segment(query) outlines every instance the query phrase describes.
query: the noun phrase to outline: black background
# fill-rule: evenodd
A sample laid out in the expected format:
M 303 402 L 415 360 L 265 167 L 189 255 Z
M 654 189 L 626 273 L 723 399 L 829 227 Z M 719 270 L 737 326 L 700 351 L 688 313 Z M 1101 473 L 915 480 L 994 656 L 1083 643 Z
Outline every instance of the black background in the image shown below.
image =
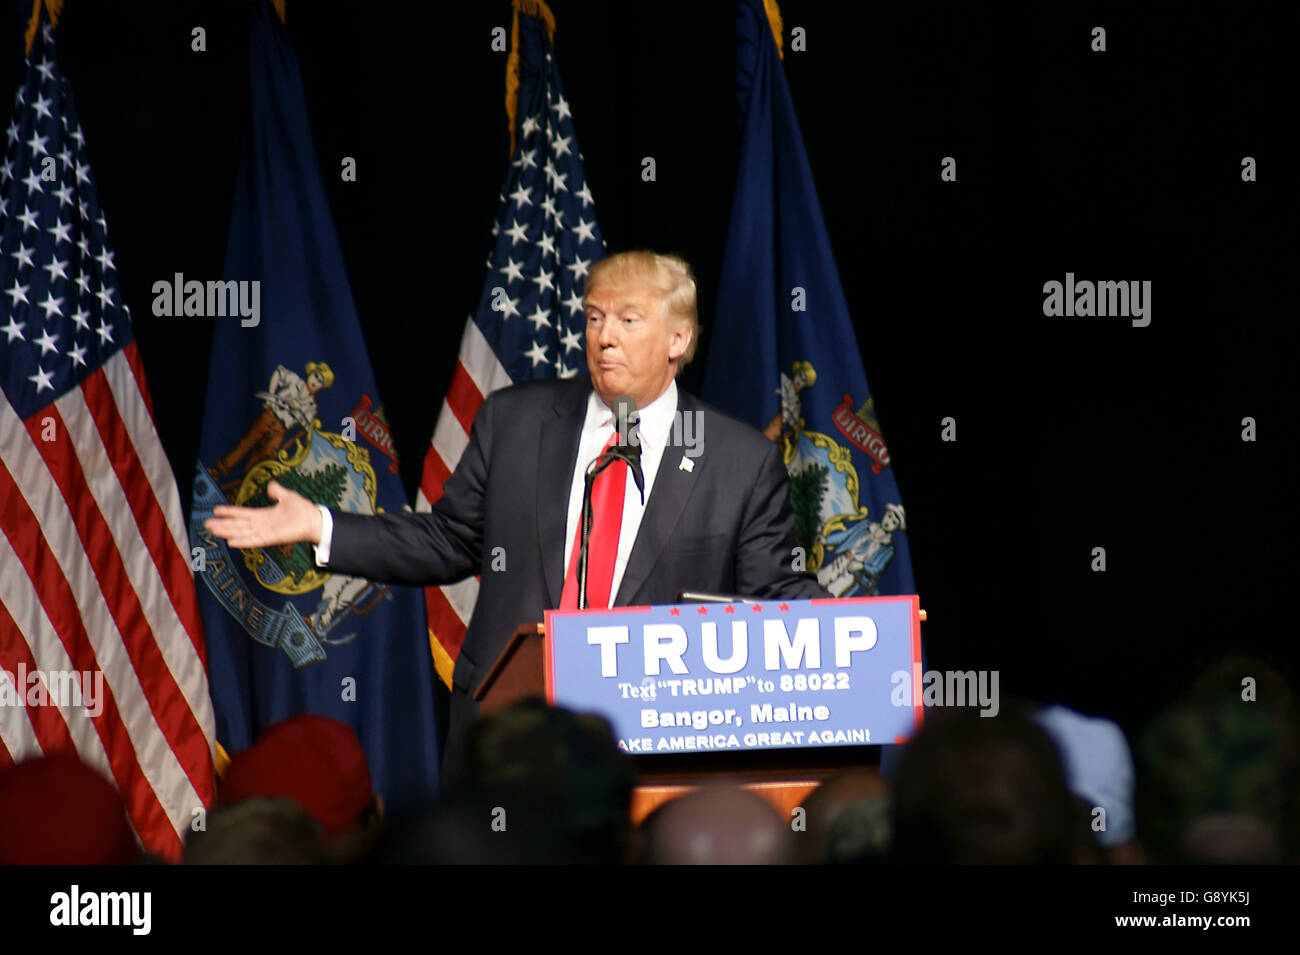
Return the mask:
M 1132 731 L 1216 655 L 1254 652 L 1295 673 L 1297 422 L 1297 210 L 1293 46 L 1300 20 L 1297 4 L 1235 3 L 1189 11 L 1180 3 L 1009 6 L 960 2 L 886 5 L 786 0 L 785 27 L 806 29 L 807 51 L 787 51 L 784 63 L 907 516 L 930 667 L 1000 669 L 1003 687 L 1115 717 Z M 509 144 L 503 102 L 506 54 L 491 51 L 491 28 L 511 24 L 506 0 L 454 4 L 290 3 L 287 26 L 301 65 L 316 143 L 358 310 L 412 497 L 467 314 L 478 298 Z M 179 272 L 202 280 L 220 278 L 236 165 L 247 116 L 248 3 L 243 0 L 67 0 L 56 40 L 72 85 L 166 449 L 187 503 L 207 375 L 211 320 L 153 318 L 151 284 Z M 698 271 L 705 349 L 737 158 L 733 2 L 584 3 L 554 0 L 556 54 L 608 247 L 681 252 Z M 1087 279 L 1152 281 L 1152 324 L 1042 316 L 1043 282 Z M 12 102 L 30 3 L 11 0 L 0 46 L 11 58 L 0 101 Z M 356 157 L 359 181 L 340 182 L 341 157 Z M 957 158 L 958 182 L 939 181 L 943 156 Z M 1240 161 L 1255 156 L 1260 181 L 1242 183 Z M 1090 52 L 1092 27 L 1106 28 L 1108 52 Z M 207 52 L 191 51 L 193 27 L 207 29 Z M 1258 441 L 1240 440 L 1244 416 L 1257 420 Z M 657 182 L 640 180 L 644 156 L 656 158 Z M 957 442 L 940 441 L 943 418 L 957 420 Z M 1107 572 L 1090 570 L 1095 546 L 1106 547 Z

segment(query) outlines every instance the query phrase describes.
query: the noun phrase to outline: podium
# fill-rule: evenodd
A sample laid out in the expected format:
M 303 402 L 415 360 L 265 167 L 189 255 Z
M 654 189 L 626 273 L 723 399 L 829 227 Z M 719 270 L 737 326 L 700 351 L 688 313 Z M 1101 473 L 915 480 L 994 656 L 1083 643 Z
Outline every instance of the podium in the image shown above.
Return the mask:
M 661 804 L 709 783 L 725 782 L 749 789 L 774 806 L 785 819 L 819 784 L 843 768 L 858 767 L 878 772 L 878 747 L 865 754 L 862 747 L 814 748 L 725 753 L 634 756 L 639 781 L 632 798 L 631 819 L 636 825 Z M 547 637 L 542 623 L 532 623 L 520 625 L 473 694 L 482 715 L 494 714 L 530 697 L 546 697 L 544 659 Z

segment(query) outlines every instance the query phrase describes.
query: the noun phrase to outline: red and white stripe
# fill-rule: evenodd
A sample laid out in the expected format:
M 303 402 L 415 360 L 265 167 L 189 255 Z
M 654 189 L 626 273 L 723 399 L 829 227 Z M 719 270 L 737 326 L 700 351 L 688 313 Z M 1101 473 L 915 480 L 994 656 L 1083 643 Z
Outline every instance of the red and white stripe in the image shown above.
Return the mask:
M 146 849 L 176 860 L 196 809 L 211 805 L 214 793 L 214 716 L 208 688 L 204 643 L 178 490 L 156 432 L 136 345 L 131 343 L 71 391 L 24 422 L 6 401 L 0 400 L 0 603 L 0 663 L 12 678 L 21 662 L 28 671 L 98 671 L 103 674 L 104 706 L 94 718 L 81 706 L 0 707 L 0 765 L 37 753 L 74 749 L 83 760 L 114 779 L 125 800 L 133 826 Z
M 444 484 L 454 470 L 468 444 L 473 418 L 488 394 L 513 382 L 474 320 L 470 317 L 463 333 L 458 360 L 425 459 L 415 510 L 427 512 L 441 496 Z M 437 671 L 445 683 L 451 684 L 452 665 L 460 649 L 477 597 L 479 585 L 477 578 L 472 577 L 453 585 L 426 588 L 430 634 Z

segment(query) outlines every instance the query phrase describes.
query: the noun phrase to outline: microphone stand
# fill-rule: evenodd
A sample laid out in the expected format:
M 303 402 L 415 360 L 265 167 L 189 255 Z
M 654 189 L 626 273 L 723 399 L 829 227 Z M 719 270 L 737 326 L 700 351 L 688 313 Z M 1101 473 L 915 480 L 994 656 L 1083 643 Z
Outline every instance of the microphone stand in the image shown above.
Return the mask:
M 644 481 L 640 463 L 640 446 L 612 445 L 598 458 L 589 465 L 586 472 L 582 508 L 580 549 L 577 573 L 578 595 L 577 609 L 587 609 L 587 584 L 590 535 L 593 523 L 592 493 L 595 477 L 619 460 L 627 464 L 640 494 L 644 506 Z

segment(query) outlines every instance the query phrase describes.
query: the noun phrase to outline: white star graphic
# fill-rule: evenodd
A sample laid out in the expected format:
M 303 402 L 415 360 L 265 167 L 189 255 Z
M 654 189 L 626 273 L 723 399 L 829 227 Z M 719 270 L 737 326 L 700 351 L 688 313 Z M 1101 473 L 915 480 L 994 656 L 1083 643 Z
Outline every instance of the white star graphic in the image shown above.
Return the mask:
M 539 271 L 538 275 L 530 279 L 537 284 L 539 294 L 544 290 L 548 289 L 552 290 L 555 288 L 554 283 L 554 273 L 550 271 Z
M 576 291 L 571 292 L 570 296 L 563 301 L 563 304 L 570 309 L 571 315 L 580 314 L 583 310 L 583 298 L 579 296 Z
M 91 331 L 88 321 L 89 313 L 80 305 L 71 317 L 71 320 L 87 332 Z
M 28 376 L 27 380 L 31 381 L 37 385 L 37 393 L 47 389 L 53 390 L 52 385 L 52 372 L 46 372 L 38 366 L 38 373 L 32 376 Z
M 539 206 L 548 216 L 553 216 L 556 210 L 553 199 L 548 195 Z
M 582 350 L 581 336 L 576 329 L 571 329 L 562 337 L 561 342 L 564 347 L 565 354 L 571 350 Z
M 50 273 L 50 280 L 52 284 L 57 278 L 67 279 L 66 273 L 67 261 L 53 257 L 50 263 L 41 267 Z
M 531 190 L 527 189 L 521 182 L 515 191 L 510 194 L 516 205 L 532 205 L 531 194 Z
M 508 282 L 518 281 L 522 281 L 522 263 L 514 263 L 513 258 L 508 256 L 505 266 L 497 269 L 507 276 Z
M 61 298 L 54 298 L 52 291 L 48 291 L 46 301 L 37 303 L 37 307 L 45 309 L 45 320 L 48 321 L 52 314 L 57 314 L 62 318 L 62 312 L 60 307 L 65 299 Z
M 553 149 L 557 157 L 563 157 L 571 152 L 569 144 L 570 144 L 572 137 L 556 137 L 553 142 Z
M 521 241 L 527 241 L 527 226 L 519 224 L 517 220 L 512 220 L 512 227 L 504 231 L 512 238 L 512 246 Z
M 6 182 L 13 177 L 12 160 L 6 159 L 2 165 L 0 165 L 0 183 Z
M 76 346 L 65 354 L 72 359 L 74 366 L 86 366 L 85 358 L 86 346 Z
M 38 97 L 32 104 L 32 108 L 35 112 L 38 118 L 42 116 L 52 118 L 52 114 L 49 109 L 49 106 L 52 101 L 46 98 L 38 92 Z
M 498 309 L 502 314 L 503 321 L 507 321 L 509 317 L 520 314 L 517 307 L 519 300 L 518 298 L 511 298 L 508 296 L 502 296 L 500 305 Z
M 102 307 L 106 308 L 112 304 L 112 289 L 102 287 L 94 293 L 96 297 L 100 299 Z
M 96 329 L 96 333 L 101 337 L 101 344 L 111 343 L 113 341 L 112 334 L 112 327 L 102 320 L 100 324 Z
M 572 116 L 566 99 L 560 97 L 552 108 L 557 114 L 557 119 L 563 119 Z
M 21 180 L 27 186 L 29 193 L 33 192 L 43 193 L 43 188 L 40 178 L 33 169 L 28 176 Z
M 594 230 L 595 222 L 587 222 L 584 218 L 580 218 L 578 224 L 574 226 L 574 230 L 580 241 L 594 241 Z
M 553 237 L 548 234 L 544 234 L 538 239 L 538 244 L 544 253 L 554 255 L 555 253 L 555 246 Z
M 526 139 L 531 136 L 534 131 L 539 127 L 540 122 L 538 117 L 530 116 L 524 119 L 521 125 L 522 137 Z
M 36 339 L 34 343 L 40 345 L 42 357 L 49 351 L 57 351 L 56 342 L 57 344 L 57 336 L 52 336 L 47 328 L 40 338 Z
M 46 230 L 55 236 L 55 247 L 60 242 L 71 242 L 70 233 L 71 226 L 65 223 L 60 219 L 56 219 L 56 225 Z
M 581 189 L 575 194 L 582 199 L 584 207 L 588 205 L 594 205 L 594 200 L 589 190 L 588 184 L 584 183 Z
M 48 59 L 43 57 L 41 61 L 36 67 L 37 71 L 41 73 L 42 77 L 46 80 L 51 80 L 53 77 L 53 71 Z
M 16 306 L 19 300 L 26 304 L 31 305 L 26 294 L 30 289 L 30 285 L 19 285 L 17 279 L 15 279 L 13 288 L 6 290 L 6 294 L 10 295 L 12 299 L 11 303 L 11 307 Z
M 26 208 L 23 214 L 16 217 L 24 223 L 24 232 L 30 229 L 33 230 L 37 228 L 37 224 L 38 214 L 29 208 Z
M 550 326 L 550 312 L 542 306 L 540 301 L 533 314 L 528 316 L 528 320 L 534 324 L 536 332 Z
M 32 149 L 35 155 L 44 155 L 48 154 L 45 144 L 49 137 L 43 137 L 34 132 L 33 138 L 27 141 L 27 145 Z
M 516 165 L 520 165 L 525 170 L 529 168 L 536 167 L 537 164 L 535 159 L 536 149 L 522 150 L 520 156 L 515 162 Z
M 531 358 L 533 363 L 533 369 L 546 360 L 546 348 L 539 342 L 534 341 L 532 349 L 525 353 L 525 357 Z
M 95 260 L 99 262 L 102 269 L 106 271 L 110 269 L 115 270 L 114 258 L 113 253 L 104 247 L 100 255 L 95 257 Z
M 573 272 L 573 278 L 575 282 L 580 278 L 586 278 L 591 264 L 591 260 L 587 260 L 577 257 L 574 262 L 564 266 Z
M 58 188 L 55 193 L 60 199 L 60 205 L 71 204 L 72 198 L 72 188 L 65 183 Z
M 25 336 L 21 333 L 25 327 L 25 323 L 18 323 L 15 317 L 11 315 L 9 319 L 9 324 L 0 329 L 8 336 L 6 344 L 10 344 L 16 339 L 25 340 Z
M 26 266 L 30 266 L 34 265 L 32 256 L 35 249 L 28 248 L 20 242 L 18 249 L 10 254 L 19 261 L 19 268 Z

